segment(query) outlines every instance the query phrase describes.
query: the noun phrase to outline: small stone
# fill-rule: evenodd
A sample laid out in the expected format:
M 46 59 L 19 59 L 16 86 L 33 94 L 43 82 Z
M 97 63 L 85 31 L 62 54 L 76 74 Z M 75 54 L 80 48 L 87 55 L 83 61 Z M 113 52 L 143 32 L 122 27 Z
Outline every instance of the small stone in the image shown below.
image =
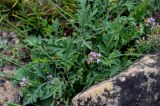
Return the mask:
M 3 32 L 2 35 L 2 36 L 6 38 L 8 34 L 7 32 Z
M 15 38 L 18 36 L 15 34 L 13 34 L 12 37 Z
M 10 32 L 9 35 L 13 37 L 14 34 L 15 36 L 15 33 L 14 32 Z
M 14 43 L 17 44 L 19 43 L 19 39 L 15 37 L 16 38 L 13 38 Z

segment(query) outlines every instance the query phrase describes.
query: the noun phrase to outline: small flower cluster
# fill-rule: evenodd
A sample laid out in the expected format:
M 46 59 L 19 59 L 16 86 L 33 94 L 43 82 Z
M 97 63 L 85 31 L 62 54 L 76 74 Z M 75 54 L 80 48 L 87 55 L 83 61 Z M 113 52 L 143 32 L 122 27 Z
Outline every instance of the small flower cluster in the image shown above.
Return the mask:
M 153 29 L 156 23 L 155 24 L 155 19 L 152 17 L 148 18 L 147 19 L 145 22 L 146 22 L 146 26 L 150 27 L 151 31 Z
M 87 62 L 88 64 L 95 63 L 93 62 L 99 63 L 100 61 L 101 54 L 99 53 L 97 53 L 92 51 L 88 54 L 88 58 Z
M 47 75 L 47 77 L 48 79 L 52 79 L 54 77 L 52 76 L 54 75 L 51 74 Z
M 28 81 L 25 77 L 23 78 L 22 78 L 20 83 L 19 83 L 21 87 L 24 87 L 28 85 Z

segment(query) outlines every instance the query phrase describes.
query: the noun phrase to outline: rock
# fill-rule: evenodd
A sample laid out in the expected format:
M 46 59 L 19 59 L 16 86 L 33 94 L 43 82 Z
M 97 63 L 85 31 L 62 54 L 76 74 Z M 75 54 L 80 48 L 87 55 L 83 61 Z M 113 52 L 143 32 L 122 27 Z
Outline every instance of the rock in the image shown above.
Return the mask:
M 16 85 L 13 85 L 13 83 L 11 81 L 4 78 L 0 77 L 0 106 L 7 106 L 7 102 L 11 102 L 15 103 L 20 104 L 20 98 L 21 100 L 20 96 L 19 89 Z M 18 46 L 19 40 L 15 33 L 13 32 L 1 31 L 0 29 L 0 39 L 2 39 L 2 40 L 6 46 L 8 45 L 12 45 L 12 47 L 16 47 L 17 44 Z M 17 66 L 8 62 L 8 63 L 3 64 L 5 65 L 0 66 L 0 71 L 8 75 L 9 76 L 13 76 L 13 75 L 15 72 L 17 68 Z M 0 51 L 0 52 L 8 58 L 13 58 L 13 56 L 12 49 L 7 47 L 1 50 Z
M 19 43 L 19 39 L 17 35 L 15 35 L 17 34 L 13 32 L 1 31 L 0 29 L 0 39 L 2 39 L 6 45 L 13 45 L 11 46 L 18 44 Z
M 20 99 L 18 99 L 19 97 L 18 98 L 19 94 L 19 89 L 16 85 L 15 87 L 12 82 L 6 79 L 0 77 L 0 106 L 2 105 L 3 106 L 7 106 L 7 102 L 19 103 L 18 104 L 20 103 Z M 13 75 L 14 74 L 16 70 L 16 66 L 14 65 L 9 64 L 7 65 L 7 64 L 2 67 L 0 67 L 2 72 L 3 72 L 9 75 Z
M 17 102 L 17 97 L 19 94 L 18 88 L 12 85 L 13 84 L 9 81 L 5 81 L 4 85 L 2 86 L 4 87 L 0 87 L 0 103 L 4 105 L 1 106 L 7 106 L 7 102 L 15 102 L 13 103 Z
M 2 36 L 6 38 L 8 34 L 7 32 L 2 32 Z
M 126 70 L 119 74 L 109 79 L 99 83 L 89 88 L 89 89 L 78 94 L 72 99 L 73 106 L 160 106 L 160 57 L 157 53 L 153 55 L 149 54 L 137 61 Z

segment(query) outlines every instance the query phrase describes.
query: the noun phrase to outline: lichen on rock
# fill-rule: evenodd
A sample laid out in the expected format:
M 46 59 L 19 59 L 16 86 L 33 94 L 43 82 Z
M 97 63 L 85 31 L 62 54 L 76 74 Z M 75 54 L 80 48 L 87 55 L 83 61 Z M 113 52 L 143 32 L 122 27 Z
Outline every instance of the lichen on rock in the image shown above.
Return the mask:
M 142 58 L 137 61 L 126 70 L 119 74 L 109 79 L 97 84 L 93 86 L 87 90 L 78 94 L 73 98 L 72 102 L 74 106 L 160 106 L 160 62 L 159 64 L 160 59 L 158 54 L 148 54 Z

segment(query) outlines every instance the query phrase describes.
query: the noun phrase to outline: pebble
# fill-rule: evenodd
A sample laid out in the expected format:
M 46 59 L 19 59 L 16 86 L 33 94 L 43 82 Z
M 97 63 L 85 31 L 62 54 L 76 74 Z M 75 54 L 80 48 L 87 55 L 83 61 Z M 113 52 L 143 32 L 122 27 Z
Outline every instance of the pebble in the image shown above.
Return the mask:
M 7 32 L 3 32 L 2 35 L 2 37 L 6 38 L 8 34 Z

